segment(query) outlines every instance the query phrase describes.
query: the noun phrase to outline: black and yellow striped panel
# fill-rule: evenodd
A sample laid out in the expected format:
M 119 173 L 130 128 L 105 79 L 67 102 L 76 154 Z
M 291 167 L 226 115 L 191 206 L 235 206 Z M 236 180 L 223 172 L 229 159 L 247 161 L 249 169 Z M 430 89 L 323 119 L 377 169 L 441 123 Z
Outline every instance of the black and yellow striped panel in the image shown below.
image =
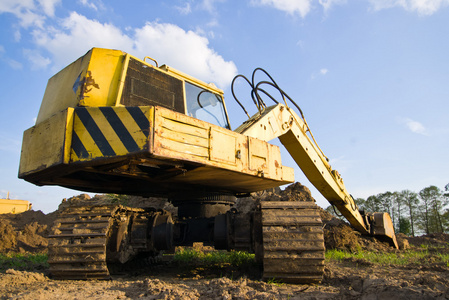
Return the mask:
M 74 126 L 72 137 L 72 141 L 71 162 L 84 161 L 102 157 L 108 157 L 121 156 L 137 152 L 148 149 L 148 139 L 150 131 L 150 111 L 153 107 L 80 107 L 75 109 Z

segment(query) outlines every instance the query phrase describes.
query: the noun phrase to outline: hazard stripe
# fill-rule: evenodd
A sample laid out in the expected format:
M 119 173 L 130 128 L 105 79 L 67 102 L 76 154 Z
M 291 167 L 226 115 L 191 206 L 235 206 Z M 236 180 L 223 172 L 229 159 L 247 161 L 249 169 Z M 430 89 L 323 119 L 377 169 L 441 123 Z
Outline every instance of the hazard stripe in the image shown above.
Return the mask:
M 84 126 L 89 132 L 96 145 L 97 145 L 103 156 L 114 156 L 116 155 L 115 151 L 114 151 L 98 126 L 95 121 L 89 113 L 87 109 L 82 107 L 76 109 L 76 113 L 80 120 Z
M 88 159 L 93 157 L 97 157 L 101 155 L 101 152 L 94 140 L 92 138 L 90 134 L 87 130 L 77 114 L 75 114 L 74 121 L 74 129 L 73 133 L 75 133 L 80 141 L 79 145 L 75 144 L 75 149 L 72 145 L 73 156 L 77 153 L 85 155 L 77 158 L 79 159 Z M 84 147 L 87 153 L 82 150 L 78 147 Z M 74 157 L 71 158 L 74 161 L 78 160 Z
M 103 157 L 120 156 L 147 150 L 149 146 L 148 141 L 150 135 L 151 117 L 151 107 L 77 107 L 75 110 L 71 161 L 90 160 Z
M 87 158 L 89 155 L 88 151 L 86 149 L 76 133 L 77 132 L 73 132 L 72 137 L 72 148 L 78 158 Z
M 125 147 L 129 152 L 134 152 L 140 150 L 139 146 L 138 146 L 133 137 L 128 131 L 125 126 L 112 107 L 100 107 L 100 110 L 109 123 L 112 128 L 115 132 Z
M 145 135 L 147 138 L 149 134 L 150 123 L 148 119 L 141 109 L 138 107 L 126 107 L 129 113 L 133 118 L 141 130 Z
M 136 122 L 131 114 L 130 114 L 128 109 L 124 108 L 116 109 L 118 108 L 114 109 L 114 110 L 120 120 L 122 120 L 123 124 L 126 128 L 128 132 L 132 135 L 137 144 L 141 147 L 145 147 L 146 143 L 147 143 L 148 137 L 149 127 L 148 127 L 143 130 L 139 126 Z M 140 108 L 136 107 L 136 108 L 140 110 Z

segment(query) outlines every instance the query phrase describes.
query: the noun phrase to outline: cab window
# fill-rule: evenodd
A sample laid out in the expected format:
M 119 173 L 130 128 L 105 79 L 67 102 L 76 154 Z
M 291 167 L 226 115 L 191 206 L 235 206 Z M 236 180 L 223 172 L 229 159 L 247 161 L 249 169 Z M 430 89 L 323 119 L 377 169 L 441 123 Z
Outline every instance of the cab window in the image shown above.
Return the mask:
M 186 98 L 186 112 L 189 116 L 220 126 L 224 128 L 230 129 L 226 116 L 222 97 L 219 95 L 207 90 L 201 88 L 197 86 L 187 82 L 185 82 Z

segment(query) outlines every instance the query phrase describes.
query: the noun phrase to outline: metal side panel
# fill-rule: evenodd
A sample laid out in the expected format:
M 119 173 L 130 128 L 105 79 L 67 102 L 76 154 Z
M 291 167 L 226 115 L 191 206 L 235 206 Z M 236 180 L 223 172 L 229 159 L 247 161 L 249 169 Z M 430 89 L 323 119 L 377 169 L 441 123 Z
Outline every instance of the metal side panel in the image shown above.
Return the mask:
M 246 136 L 197 119 L 156 106 L 155 111 L 154 149 L 151 153 L 161 159 L 168 159 L 191 162 L 208 168 L 211 173 L 203 171 L 206 176 L 195 176 L 191 178 L 199 184 L 205 180 L 213 180 L 221 172 L 226 177 L 232 178 L 235 174 L 240 173 L 245 176 L 249 175 L 253 177 L 265 178 L 269 180 L 284 181 L 294 181 L 293 173 L 290 168 L 281 166 L 281 157 L 279 147 L 254 138 L 250 138 Z M 182 175 L 181 181 L 189 180 L 191 173 Z
M 19 177 L 23 179 L 23 176 L 61 164 L 67 163 L 69 159 L 69 152 L 71 141 L 71 130 L 73 122 L 73 108 L 69 108 L 30 128 L 24 132 L 21 155 L 19 170 Z
M 155 111 L 155 118 L 154 149 L 152 154 L 160 158 L 192 162 L 199 165 L 205 165 L 236 171 L 248 173 L 255 175 L 257 171 L 250 171 L 248 167 L 248 154 L 247 137 L 204 121 L 199 120 L 158 106 Z
M 75 109 L 71 155 L 71 162 L 84 161 L 89 161 L 100 158 L 123 156 L 149 150 L 149 140 L 151 139 L 153 107 L 80 107 Z

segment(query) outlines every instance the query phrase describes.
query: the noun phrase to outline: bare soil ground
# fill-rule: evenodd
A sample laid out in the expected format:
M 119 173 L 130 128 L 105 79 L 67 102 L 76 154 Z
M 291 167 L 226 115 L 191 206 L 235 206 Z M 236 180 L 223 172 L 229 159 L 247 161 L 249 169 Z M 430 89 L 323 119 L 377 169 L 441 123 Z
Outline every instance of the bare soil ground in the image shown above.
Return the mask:
M 361 259 L 327 260 L 323 282 L 316 285 L 297 285 L 278 283 L 275 279 L 271 282 L 264 282 L 259 280 L 261 273 L 256 265 L 239 269 L 231 266 L 183 265 L 167 262 L 145 266 L 141 264 L 134 266 L 125 273 L 113 276 L 110 281 L 60 281 L 51 279 L 47 269 L 38 268 L 30 271 L 23 271 L 12 269 L 0 272 L 0 299 L 204 299 L 373 299 L 449 299 L 449 265 L 434 259 L 441 253 L 449 254 L 449 235 L 443 234 L 415 237 L 398 236 L 402 249 L 394 250 L 386 244 L 369 237 L 361 236 L 346 223 L 333 217 L 323 210 L 321 211 L 325 233 L 326 249 L 338 249 L 353 252 L 362 250 L 376 252 L 404 253 L 410 249 L 423 249 L 421 245 L 429 245 L 429 250 L 436 253 L 426 256 L 425 260 L 406 265 L 380 265 Z M 13 253 L 45 253 L 48 245 L 47 236 L 58 211 L 46 215 L 39 211 L 30 211 L 21 214 L 13 215 L 0 215 L 0 254 Z M 290 201 L 306 201 L 312 199 L 307 188 L 299 184 L 294 184 L 283 191 L 275 190 L 254 195 L 255 198 Z M 92 203 L 100 203 L 105 200 L 101 197 L 89 198 L 82 195 L 64 201 L 59 208 L 85 201 Z M 254 205 L 251 199 L 244 199 L 238 204 L 243 211 Z M 130 201 L 130 206 L 149 202 L 136 198 Z M 152 204 L 171 209 L 167 205 L 155 198 Z

